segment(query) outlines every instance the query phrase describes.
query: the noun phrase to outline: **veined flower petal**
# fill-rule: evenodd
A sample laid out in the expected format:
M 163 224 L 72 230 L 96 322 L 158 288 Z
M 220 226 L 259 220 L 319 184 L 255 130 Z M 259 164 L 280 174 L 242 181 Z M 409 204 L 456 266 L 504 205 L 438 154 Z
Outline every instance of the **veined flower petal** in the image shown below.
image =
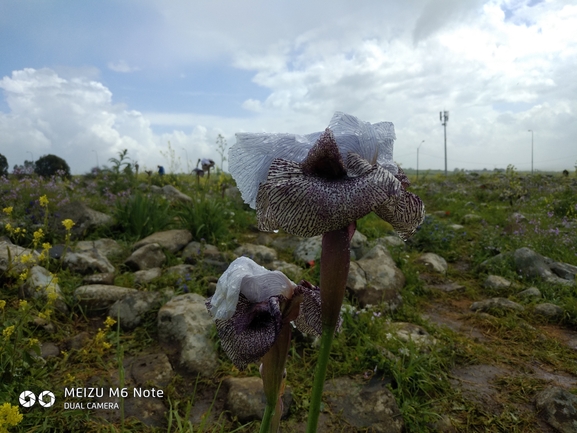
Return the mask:
M 378 207 L 385 206 L 394 206 L 402 192 L 401 183 L 388 171 L 377 165 L 372 166 L 359 156 L 351 153 L 347 159 L 347 165 L 357 176 L 334 180 L 329 180 L 303 174 L 300 164 L 279 159 L 273 161 L 267 181 L 261 185 L 257 198 L 257 217 L 260 231 L 273 231 L 281 228 L 287 232 L 298 236 L 309 237 L 345 227 L 350 223 L 366 215 Z
M 227 269 L 218 280 L 216 290 L 208 305 L 209 311 L 214 318 L 221 320 L 230 319 L 235 312 L 240 294 L 244 295 L 249 302 L 259 303 L 273 296 L 282 295 L 290 299 L 296 284 L 279 271 L 270 271 L 259 265 L 247 257 L 238 257 Z
M 242 294 L 238 300 L 235 313 L 229 318 L 225 320 L 215 320 L 216 327 L 220 338 L 223 350 L 235 365 L 242 370 L 250 363 L 256 362 L 269 351 L 278 337 L 282 325 L 282 318 L 279 305 L 279 297 L 273 297 L 259 304 L 250 303 Z

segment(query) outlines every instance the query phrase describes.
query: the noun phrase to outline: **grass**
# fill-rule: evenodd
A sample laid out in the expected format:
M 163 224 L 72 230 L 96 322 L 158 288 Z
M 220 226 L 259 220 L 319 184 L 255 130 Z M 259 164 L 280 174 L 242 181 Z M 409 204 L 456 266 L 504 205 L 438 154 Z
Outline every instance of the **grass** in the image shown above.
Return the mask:
M 395 397 L 409 432 L 435 432 L 443 421 L 452 424 L 459 431 L 484 432 L 541 432 L 531 401 L 549 382 L 530 372 L 536 362 L 544 369 L 577 376 L 577 355 L 559 337 L 577 328 L 577 303 L 574 289 L 521 278 L 506 259 L 489 270 L 480 264 L 493 256 L 526 246 L 553 259 L 577 265 L 575 178 L 520 175 L 511 166 L 505 173 L 474 176 L 460 173 L 446 177 L 426 175 L 411 187 L 425 202 L 429 217 L 405 247 L 390 248 L 393 258 L 406 276 L 406 286 L 402 289 L 403 305 L 393 313 L 383 314 L 378 305 L 364 309 L 356 308 L 354 299 L 347 299 L 341 332 L 335 337 L 328 377 L 352 376 L 384 381 Z M 116 423 L 96 419 L 92 411 L 75 410 L 26 408 L 16 405 L 20 391 L 53 389 L 61 401 L 64 387 L 83 387 L 92 377 L 104 377 L 112 371 L 122 371 L 123 360 L 145 353 L 160 352 L 156 335 L 156 311 L 150 312 L 133 332 L 104 326 L 105 317 L 88 315 L 73 301 L 73 290 L 83 283 L 80 277 L 62 269 L 58 261 L 48 260 L 42 263 L 56 276 L 69 310 L 66 314 L 55 311 L 45 299 L 21 301 L 19 291 L 21 282 L 19 274 L 0 270 L 0 376 L 0 406 L 7 401 L 25 416 L 9 432 L 83 431 L 92 432 L 257 432 L 260 422 L 240 423 L 222 408 L 223 389 L 218 387 L 226 376 L 258 376 L 258 365 L 239 373 L 221 351 L 216 334 L 212 336 L 221 361 L 214 378 L 193 378 L 179 372 L 165 388 L 165 426 L 156 429 L 127 416 Z M 44 227 L 45 241 L 64 243 L 67 239 L 44 226 L 47 216 L 54 217 L 61 202 L 85 198 L 91 207 L 114 215 L 114 226 L 88 235 L 91 239 L 111 235 L 123 246 L 123 253 L 111 259 L 118 272 L 114 284 L 133 287 L 133 274 L 122 271 L 121 264 L 131 250 L 131 242 L 165 228 L 187 228 L 196 240 L 214 244 L 227 255 L 240 244 L 255 238 L 256 214 L 245 205 L 222 196 L 222 185 L 233 183 L 225 174 L 196 182 L 191 176 L 125 178 L 119 173 L 101 173 L 69 180 L 9 179 L 0 184 L 2 209 L 13 208 L 0 214 L 3 234 L 22 246 L 32 247 L 35 232 Z M 282 424 L 283 431 L 298 432 L 305 421 L 316 356 L 314 341 L 295 332 L 287 367 L 288 381 L 293 397 L 290 415 Z M 500 376 L 489 384 L 495 389 L 497 405 L 489 407 L 470 398 L 452 384 L 454 368 L 481 364 L 514 369 L 516 374 Z M 186 278 L 165 275 L 142 286 L 140 290 L 208 293 L 209 282 L 220 276 L 210 268 L 198 265 Z M 427 269 L 413 262 L 422 252 L 435 252 L 450 262 L 447 278 L 466 287 L 463 291 L 445 293 L 426 286 Z M 497 295 L 525 304 L 526 312 L 492 315 L 470 313 L 470 303 Z M 192 205 L 179 205 L 142 192 L 132 193 L 138 183 L 165 185 L 169 182 L 193 198 Z M 397 338 L 394 322 L 409 322 L 423 327 L 437 343 L 426 347 Z M 465 326 L 476 330 L 480 338 L 433 324 L 422 317 L 435 308 L 449 312 Z M 356 226 L 372 242 L 392 234 L 391 226 L 372 214 L 361 219 Z M 559 321 L 549 321 L 531 314 L 536 302 L 552 302 L 566 311 Z M 484 289 L 483 282 L 489 272 L 506 277 L 518 286 L 502 291 Z M 65 351 L 44 361 L 38 357 L 41 342 L 53 342 Z M 518 300 L 515 294 L 533 285 L 542 292 L 541 300 Z M 86 344 L 79 349 L 66 349 L 69 338 L 86 331 Z M 318 265 L 303 269 L 302 277 L 318 285 Z M 341 417 L 330 418 L 337 432 L 349 428 Z M 463 223 L 467 214 L 479 215 L 479 221 Z M 282 260 L 292 261 L 291 251 L 279 252 Z M 169 265 L 179 264 L 180 257 L 171 255 Z M 45 194 L 49 203 L 41 205 L 39 198 Z M 521 213 L 526 219 L 514 218 L 513 213 Z

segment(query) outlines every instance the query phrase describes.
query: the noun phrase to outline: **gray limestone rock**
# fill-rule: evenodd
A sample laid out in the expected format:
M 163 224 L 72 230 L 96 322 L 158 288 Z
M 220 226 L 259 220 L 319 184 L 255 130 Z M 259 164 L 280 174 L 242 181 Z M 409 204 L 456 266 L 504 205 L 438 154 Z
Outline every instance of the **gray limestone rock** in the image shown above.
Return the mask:
M 161 276 L 163 270 L 159 267 L 155 267 L 150 269 L 142 270 L 134 272 L 134 283 L 141 285 L 146 284 L 151 281 Z
M 112 305 L 109 310 L 108 315 L 118 321 L 121 327 L 125 330 L 131 330 L 138 326 L 147 312 L 152 310 L 160 301 L 161 295 L 157 292 L 136 292 L 127 295 L 113 304 Z
M 160 245 L 156 243 L 152 243 L 143 246 L 132 253 L 130 257 L 127 258 L 124 264 L 134 271 L 141 270 L 145 270 L 160 267 L 165 262 L 166 258 Z
M 399 236 L 395 236 L 391 235 L 389 236 L 385 236 L 377 239 L 375 243 L 382 245 L 386 247 L 403 247 L 407 245 L 405 243 Z
M 53 216 L 49 223 L 52 231 L 64 235 L 66 231 L 62 224 L 62 220 L 70 219 L 75 223 L 70 232 L 73 239 L 81 239 L 87 233 L 97 228 L 112 224 L 113 218 L 110 216 L 92 209 L 83 203 L 78 201 L 73 201 L 59 208 L 55 214 L 59 216 Z
M 208 244 L 204 244 L 199 242 L 193 241 L 188 244 L 183 250 L 181 254 L 181 257 L 185 262 L 195 264 L 199 261 L 203 259 L 208 259 L 216 261 L 223 261 L 224 259 L 222 254 L 215 245 Z
M 276 250 L 262 245 L 250 244 L 243 244 L 233 252 L 238 256 L 245 256 L 250 258 L 259 264 L 264 265 L 272 262 L 278 259 L 278 255 Z
M 84 275 L 92 273 L 114 273 L 115 269 L 114 267 L 105 256 L 101 255 L 95 248 L 91 250 L 86 250 L 79 252 L 69 252 L 63 255 L 62 262 L 63 262 L 63 266 L 73 272 Z
M 358 269 L 353 264 L 353 279 L 349 279 L 347 285 L 357 299 L 361 307 L 368 305 L 375 305 L 381 302 L 387 303 L 389 309 L 394 310 L 402 303 L 400 292 L 405 283 L 405 276 L 396 265 L 392 257 L 386 248 L 381 245 L 376 245 L 364 255 L 362 259 L 355 262 Z M 362 282 L 363 271 L 366 283 L 364 287 L 360 287 Z
M 87 285 L 78 287 L 74 292 L 74 298 L 80 305 L 89 310 L 94 310 L 107 309 L 115 302 L 130 294 L 138 293 L 138 290 L 130 288 L 108 285 L 103 285 L 97 284 L 95 285 Z
M 161 344 L 167 348 L 176 348 L 177 363 L 188 371 L 201 374 L 206 377 L 210 377 L 215 371 L 218 366 L 218 356 L 209 337 L 214 324 L 205 306 L 205 299 L 197 294 L 189 293 L 175 297 L 160 308 L 158 315 L 158 337 Z
M 176 265 L 165 269 L 165 274 L 171 274 L 175 276 L 183 277 L 190 276 L 194 270 L 194 266 L 187 264 L 179 264 L 181 265 Z
M 524 247 L 517 250 L 513 253 L 513 257 L 517 271 L 523 276 L 531 278 L 540 278 L 550 283 L 566 285 L 575 285 L 575 281 L 568 280 L 560 277 L 553 273 L 551 269 L 551 265 L 557 265 L 557 263 L 542 256 L 529 248 Z
M 558 319 L 564 316 L 565 311 L 563 308 L 551 303 L 543 303 L 535 306 L 534 311 L 535 314 L 545 317 L 549 319 Z
M 535 400 L 535 405 L 541 416 L 553 427 L 558 431 L 562 433 L 573 433 L 577 432 L 577 396 L 562 388 L 558 387 L 550 386 L 537 394 Z
M 508 280 L 502 277 L 495 275 L 488 275 L 484 282 L 484 287 L 490 289 L 500 290 L 505 289 L 510 287 L 512 283 Z
M 421 326 L 406 322 L 393 322 L 390 327 L 391 333 L 396 335 L 400 340 L 406 342 L 410 341 L 414 342 L 417 347 L 429 347 L 436 344 L 437 340 L 433 337 Z
M 313 237 L 307 238 L 301 240 L 296 247 L 293 254 L 296 262 L 300 262 L 307 263 L 320 258 L 322 243 L 322 236 L 317 236 Z
M 169 230 L 155 233 L 139 241 L 133 245 L 133 250 L 136 250 L 148 244 L 156 243 L 166 250 L 172 253 L 175 253 L 181 250 L 191 242 L 192 238 L 192 234 L 187 230 L 179 229 Z
M 375 379 L 364 385 L 348 377 L 341 377 L 326 381 L 324 391 L 324 399 L 330 407 L 331 413 L 340 413 L 344 420 L 358 430 L 369 431 L 376 433 L 400 433 L 404 431 L 404 422 L 392 392 L 387 387 L 386 382 Z
M 39 266 L 33 266 L 30 271 L 27 279 L 21 287 L 22 292 L 25 297 L 37 299 L 47 299 L 50 293 L 54 293 L 56 297 L 54 301 L 54 307 L 59 311 L 64 313 L 68 312 L 68 308 L 64 300 L 61 289 L 57 282 L 55 282 L 55 276 L 43 267 Z
M 526 299 L 537 298 L 541 298 L 542 294 L 541 294 L 540 290 L 535 287 L 531 287 L 521 292 L 519 292 L 516 296 L 519 298 Z
M 92 241 L 80 241 L 76 243 L 74 250 L 75 252 L 79 252 L 96 249 L 103 257 L 109 258 L 113 256 L 118 255 L 122 253 L 123 249 L 115 240 L 105 238 Z
M 260 377 L 247 377 L 235 378 L 231 377 L 224 380 L 224 383 L 228 390 L 226 397 L 225 408 L 230 411 L 232 415 L 238 418 L 241 423 L 262 419 L 266 403 L 262 380 Z M 283 417 L 287 416 L 289 411 L 292 400 L 292 394 L 287 386 L 283 395 Z
M 88 275 L 83 278 L 83 283 L 86 285 L 96 284 L 113 285 L 115 278 L 115 273 L 99 273 L 97 274 Z
M 422 264 L 433 271 L 439 273 L 444 274 L 447 272 L 448 266 L 446 260 L 442 257 L 436 254 L 432 253 L 424 253 L 414 262 Z
M 181 201 L 189 203 L 192 203 L 193 201 L 191 197 L 183 193 L 173 186 L 171 185 L 166 185 L 161 188 L 161 192 L 167 199 L 177 201 Z
M 302 268 L 294 264 L 282 261 L 276 260 L 271 263 L 266 265 L 265 267 L 270 270 L 277 270 L 283 273 L 297 284 L 303 270 Z
M 8 241 L 0 241 L 0 272 L 5 272 L 9 270 L 11 272 L 15 275 L 22 273 L 26 269 L 31 269 L 38 261 L 39 253 L 33 250 L 15 245 Z M 24 256 L 30 256 L 31 260 L 22 263 L 21 258 Z
M 524 307 L 517 303 L 508 299 L 498 297 L 472 303 L 470 308 L 472 311 L 488 313 L 512 311 L 524 311 Z

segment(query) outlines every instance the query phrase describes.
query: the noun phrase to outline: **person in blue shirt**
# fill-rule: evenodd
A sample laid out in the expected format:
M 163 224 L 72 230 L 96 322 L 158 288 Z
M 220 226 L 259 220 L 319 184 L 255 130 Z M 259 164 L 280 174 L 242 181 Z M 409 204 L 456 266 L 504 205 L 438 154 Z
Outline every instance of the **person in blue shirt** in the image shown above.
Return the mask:
M 165 170 L 163 166 L 158 165 L 157 168 L 158 166 L 158 173 L 161 177 L 162 176 L 165 174 Z

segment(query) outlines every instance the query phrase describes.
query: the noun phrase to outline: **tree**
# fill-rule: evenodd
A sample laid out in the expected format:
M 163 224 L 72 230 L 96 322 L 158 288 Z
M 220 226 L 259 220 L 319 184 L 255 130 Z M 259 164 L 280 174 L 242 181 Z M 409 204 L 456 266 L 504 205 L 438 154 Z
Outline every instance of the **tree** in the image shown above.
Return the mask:
M 227 160 L 225 154 L 227 146 L 227 142 L 223 135 L 219 133 L 216 140 L 217 147 L 217 151 L 221 158 L 221 163 L 220 170 L 223 171 L 223 164 L 225 160 Z
M 35 163 L 34 172 L 40 176 L 45 177 L 50 177 L 55 175 L 59 175 L 66 178 L 70 178 L 70 169 L 68 165 L 65 160 L 55 155 L 50 154 L 40 157 Z
M 8 169 L 9 167 L 7 159 L 4 155 L 0 154 L 0 176 L 6 176 L 8 173 Z

